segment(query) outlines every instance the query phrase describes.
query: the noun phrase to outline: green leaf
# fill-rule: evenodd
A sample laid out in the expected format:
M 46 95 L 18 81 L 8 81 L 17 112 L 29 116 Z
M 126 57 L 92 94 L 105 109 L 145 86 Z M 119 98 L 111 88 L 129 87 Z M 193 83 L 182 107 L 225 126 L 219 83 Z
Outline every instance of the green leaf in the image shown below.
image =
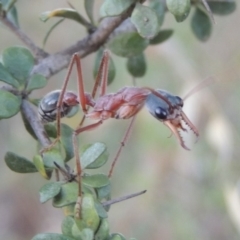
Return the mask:
M 39 192 L 40 194 L 40 202 L 43 203 L 44 203 L 56 196 L 60 191 L 61 189 L 62 183 L 58 182 L 51 182 L 53 183 L 48 183 L 43 186 L 40 190 Z
M 135 1 L 136 0 L 105 0 L 100 9 L 100 15 L 101 17 L 116 16 L 121 14 L 127 10 Z
M 81 231 L 81 235 L 82 239 L 86 240 L 90 240 L 94 239 L 94 233 L 91 229 L 87 228 L 86 228 Z
M 94 4 L 94 0 L 84 0 L 84 4 L 85 10 L 89 19 L 90 20 L 92 24 L 94 24 L 93 11 Z
M 59 151 L 58 149 L 54 148 L 51 149 L 47 151 L 42 154 L 43 156 L 43 162 L 45 167 L 50 168 L 56 168 L 55 164 L 53 163 L 55 162 L 60 166 L 64 168 L 64 162 L 62 156 Z
M 19 85 L 18 81 L 14 78 L 12 76 L 2 64 L 1 62 L 0 64 L 0 81 L 2 81 L 16 88 L 20 87 L 19 86 Z
M 90 24 L 86 21 L 84 17 L 80 15 L 81 14 L 74 9 L 70 8 L 59 8 L 52 11 L 43 12 L 40 16 L 40 19 L 44 22 L 45 22 L 49 19 L 53 17 L 60 17 L 73 20 L 76 21 L 81 24 L 87 27 L 89 27 Z
M 146 67 L 146 64 L 145 57 L 143 53 L 140 54 L 129 58 L 128 57 L 127 64 L 127 68 L 130 74 L 134 77 L 141 77 L 145 75 L 147 65 Z
M 60 234 L 56 233 L 41 233 L 43 234 L 38 234 L 31 239 L 33 240 L 75 240 L 74 238 Z
M 161 30 L 154 38 L 150 40 L 150 44 L 152 45 L 159 44 L 165 41 L 171 37 L 173 33 L 173 30 L 167 29 L 165 30 Z
M 46 123 L 48 124 L 44 124 L 44 128 L 47 134 L 50 138 L 56 138 L 57 136 L 56 124 L 54 123 Z
M 65 162 L 68 161 L 74 157 L 74 151 L 72 139 L 73 131 L 73 129 L 69 127 L 69 126 L 65 124 L 61 124 L 61 134 L 60 139 L 61 137 L 61 142 L 65 150 L 66 155 L 65 160 Z
M 93 71 L 94 78 L 96 78 L 97 74 L 99 70 L 100 64 L 102 59 L 103 53 L 104 52 L 103 48 L 100 48 L 97 53 L 96 55 Z M 116 73 L 116 71 L 114 63 L 111 56 L 109 56 L 109 67 L 108 71 L 109 69 L 108 76 L 108 85 L 112 83 L 115 77 Z
M 191 21 L 191 27 L 193 31 L 193 32 L 198 39 L 202 41 L 207 41 L 209 38 L 211 34 L 212 30 L 212 26 L 211 21 L 208 15 L 204 12 L 198 8 L 197 7 Z
M 12 8 L 7 12 L 7 19 L 12 23 L 13 23 L 14 26 L 19 27 L 18 16 L 17 10 L 15 6 L 10 7 Z
M 214 14 L 222 15 L 226 15 L 230 14 L 235 11 L 236 7 L 236 2 L 232 1 L 227 1 L 223 2 L 208 2 L 208 4 L 210 8 Z
M 157 33 L 159 29 L 158 18 L 155 11 L 154 11 L 150 8 L 139 3 L 137 3 L 131 16 L 131 20 L 132 22 L 135 26 L 136 27 L 139 34 L 141 36 L 148 39 L 153 38 Z
M 39 89 L 45 87 L 47 83 L 47 79 L 43 76 L 39 74 L 35 74 L 31 76 L 28 82 L 26 90 L 29 91 L 31 91 L 35 89 Z
M 80 219 L 75 219 L 77 227 L 81 231 L 86 228 L 89 228 L 95 232 L 97 229 L 99 225 L 100 221 L 100 219 L 96 210 L 93 196 L 90 194 L 84 194 L 82 198 L 81 211 Z
M 177 22 L 181 22 L 185 20 L 188 16 L 191 8 L 191 5 L 190 0 L 166 0 L 167 7 L 170 13 L 171 12 L 173 14 Z
M 97 240 L 101 240 L 108 239 L 109 233 L 109 224 L 107 219 L 105 218 L 103 219 L 102 219 L 99 227 L 95 235 L 95 239 Z
M 62 208 L 64 215 L 67 216 L 74 217 L 75 213 L 75 203 L 73 203 L 73 204 L 65 206 Z M 65 235 L 69 235 L 67 234 L 66 234 L 63 232 Z
M 149 3 L 149 7 L 153 10 L 154 10 L 158 18 L 158 23 L 159 29 L 162 25 L 164 20 L 165 12 L 165 3 L 164 1 L 154 0 L 150 0 Z
M 105 186 L 110 184 L 109 178 L 106 175 L 102 174 L 94 174 L 96 175 L 91 175 L 83 176 L 82 179 L 82 183 L 89 187 L 96 188 L 104 187 Z
M 96 189 L 97 195 L 98 200 L 100 201 L 104 199 L 108 200 L 109 198 L 110 200 L 111 192 L 111 186 L 110 184 L 103 187 L 99 188 Z
M 5 67 L 13 77 L 19 81 L 20 85 L 24 85 L 26 81 L 29 76 L 34 65 L 34 59 L 31 53 L 28 49 L 21 47 L 12 47 L 5 49 L 3 52 L 3 63 Z
M 61 229 L 63 234 L 69 236 L 73 237 L 72 232 L 72 228 L 75 223 L 75 221 L 73 217 L 69 216 L 67 216 L 67 218 L 66 216 L 62 222 L 61 227 Z
M 96 201 L 95 202 L 95 208 L 97 211 L 99 217 L 103 219 L 103 218 L 107 218 L 108 216 L 108 215 L 105 209 L 100 202 Z
M 16 154 L 11 152 L 7 152 L 4 159 L 8 167 L 13 171 L 20 173 L 33 173 L 38 171 L 33 163 L 27 159 L 23 157 L 19 156 Z
M 89 169 L 93 169 L 98 168 L 105 164 L 108 159 L 109 154 L 107 151 L 106 145 L 104 143 L 98 142 L 88 146 L 81 156 L 81 165 L 82 169 L 86 169 L 85 168 Z
M 38 139 L 31 125 L 28 121 L 28 120 L 25 116 L 24 112 L 22 111 L 21 110 L 21 114 L 25 128 L 32 137 L 36 140 L 38 140 Z
M 16 0 L 1 0 L 0 3 L 0 10 L 1 12 L 4 11 L 6 12 L 6 16 L 7 20 L 11 22 L 11 23 L 17 27 L 19 27 L 18 23 L 17 12 L 16 7 L 14 6 L 16 2 Z
M 33 159 L 33 161 L 35 165 L 35 166 L 39 172 L 42 176 L 43 177 L 48 180 L 50 179 L 52 174 L 52 170 L 51 169 L 47 169 L 45 168 L 43 160 L 41 156 L 39 155 L 35 155 Z
M 70 205 L 74 203 L 76 203 L 77 198 L 78 194 L 78 183 L 74 182 L 69 182 L 63 185 L 62 184 L 61 190 L 59 194 L 53 198 L 53 206 L 57 208 L 61 208 L 65 206 Z
M 129 57 L 140 54 L 142 52 L 145 50 L 149 43 L 149 40 L 143 38 L 136 32 L 124 32 L 126 33 L 121 33 L 115 37 L 112 38 L 108 43 L 108 48 L 115 54 L 119 56 L 125 57 Z
M 4 90 L 0 90 L 0 119 L 4 119 L 9 118 L 15 115 L 19 112 L 21 103 L 21 99 L 18 97 L 9 92 Z
M 73 235 L 75 239 L 88 240 L 93 240 L 94 238 L 94 233 L 91 229 L 87 228 L 85 228 L 80 231 L 76 224 L 74 226 L 73 224 L 72 231 L 72 235 Z

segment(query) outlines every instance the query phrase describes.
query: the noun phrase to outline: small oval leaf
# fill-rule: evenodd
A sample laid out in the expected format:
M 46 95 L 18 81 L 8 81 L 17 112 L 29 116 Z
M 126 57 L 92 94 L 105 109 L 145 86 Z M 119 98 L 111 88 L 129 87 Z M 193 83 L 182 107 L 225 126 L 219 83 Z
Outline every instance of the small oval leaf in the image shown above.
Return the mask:
M 129 58 L 128 57 L 127 64 L 127 68 L 130 74 L 134 77 L 141 77 L 145 75 L 146 71 L 146 64 L 145 57 L 143 53 L 140 54 Z
M 50 138 L 56 138 L 57 136 L 56 124 L 54 123 L 46 123 L 48 124 L 44 124 L 44 128 L 47 134 Z
M 121 14 L 129 8 L 135 1 L 136 0 L 105 0 L 102 5 L 100 9 L 100 15 L 101 17 L 116 16 Z
M 1 62 L 0 64 L 0 81 L 4 82 L 16 88 L 20 87 L 19 86 L 19 85 L 18 81 L 14 78 L 12 76 L 2 64 Z
M 18 15 L 17 10 L 15 6 L 12 6 L 10 10 L 7 12 L 7 16 L 6 16 L 9 21 L 13 23 L 13 25 L 16 25 L 14 26 L 19 27 L 18 19 Z M 12 1 L 7 1 L 10 2 Z
M 101 219 L 109 217 L 108 216 L 107 212 L 100 202 L 96 201 L 95 202 L 95 208 L 97 211 L 98 215 Z
M 76 203 L 77 198 L 78 194 L 78 184 L 75 182 L 69 182 L 63 185 L 62 184 L 61 190 L 59 194 L 53 198 L 53 206 L 57 208 L 61 208 L 65 206 L 70 205 L 74 203 Z
M 47 151 L 42 154 L 43 156 L 43 162 L 45 167 L 50 168 L 56 168 L 55 164 L 53 163 L 56 162 L 59 166 L 64 168 L 64 162 L 62 156 L 59 151 L 58 149 L 54 148 L 51 149 Z
M 99 225 L 100 221 L 100 219 L 97 212 L 95 208 L 94 198 L 91 194 L 87 194 L 87 193 L 83 195 L 82 199 L 81 212 L 80 219 L 75 219 L 77 227 L 81 231 L 86 228 L 89 228 L 95 232 Z
M 82 183 L 89 187 L 96 188 L 100 188 L 110 184 L 109 178 L 106 175 L 102 174 L 94 174 L 96 175 L 91 175 L 83 176 L 82 179 Z
M 63 234 L 69 236 L 73 237 L 72 232 L 72 228 L 75 223 L 75 221 L 73 217 L 69 216 L 67 216 L 67 218 L 66 216 L 62 222 L 61 227 L 61 229 Z
M 80 231 L 76 224 L 74 226 L 73 224 L 72 231 L 72 235 L 73 235 L 75 239 L 86 240 L 91 240 L 95 239 L 94 236 L 94 232 L 90 229 L 89 228 L 85 228 Z
M 88 146 L 81 156 L 81 165 L 82 169 L 86 169 L 84 168 L 91 169 L 98 168 L 105 164 L 108 159 L 109 153 L 108 155 L 107 149 L 105 144 L 100 142 L 98 142 Z
M 111 186 L 110 184 L 103 187 L 99 188 L 96 189 L 96 191 L 98 200 L 101 201 L 104 199 L 109 200 L 111 196 Z
M 99 70 L 100 64 L 103 56 L 103 52 L 104 52 L 103 48 L 100 48 L 97 53 L 96 55 L 93 71 L 93 75 L 95 79 L 97 75 L 97 74 Z M 115 77 L 116 73 L 116 71 L 114 63 L 111 56 L 109 56 L 109 65 L 108 72 L 109 70 L 108 75 L 108 85 L 112 83 Z
M 108 239 L 109 233 L 109 224 L 107 219 L 105 218 L 101 220 L 100 226 L 97 231 L 95 235 L 95 239 L 98 240 Z
M 31 91 L 35 89 L 39 89 L 45 87 L 47 83 L 47 79 L 43 76 L 39 74 L 35 74 L 31 76 L 28 82 L 26 90 L 29 91 Z
M 171 12 L 173 14 L 177 22 L 181 22 L 185 20 L 188 16 L 191 8 L 191 5 L 190 0 L 166 0 L 167 7 L 170 13 Z
M 132 22 L 135 26 L 136 27 L 139 34 L 141 36 L 148 39 L 153 38 L 157 33 L 159 28 L 158 19 L 157 15 L 156 15 L 155 11 L 150 8 L 139 3 L 137 3 L 131 16 L 131 20 Z
M 63 207 L 62 209 L 65 216 L 67 216 L 74 217 L 75 211 L 75 202 L 74 204 L 68 205 Z M 68 234 L 66 234 L 63 232 L 66 236 Z
M 51 178 L 52 170 L 50 169 L 45 169 L 45 168 L 42 157 L 39 155 L 35 155 L 33 159 L 33 161 L 35 165 L 35 166 L 39 172 L 42 176 L 43 177 L 48 180 Z
M 40 202 L 43 203 L 44 203 L 56 196 L 60 191 L 61 189 L 62 183 L 58 182 L 51 182 L 53 183 L 48 183 L 43 186 L 40 190 L 39 192 L 40 196 Z
M 31 125 L 28 120 L 25 116 L 24 112 L 22 111 L 21 110 L 21 114 L 25 128 L 32 137 L 36 140 L 38 140 L 38 139 Z
M 74 238 L 60 234 L 56 233 L 41 233 L 43 234 L 38 234 L 31 239 L 33 240 L 74 240 Z
M 9 92 L 4 90 L 0 90 L 0 119 L 4 119 L 9 118 L 15 115 L 19 112 L 21 103 L 21 99 L 18 97 Z
M 61 124 L 61 138 L 60 136 L 61 142 L 65 150 L 66 156 L 64 162 L 68 161 L 74 157 L 74 150 L 72 141 L 73 129 L 69 127 L 69 126 L 65 124 Z
M 149 43 L 149 40 L 143 38 L 136 32 L 126 32 L 118 35 L 110 40 L 107 45 L 110 50 L 115 54 L 119 56 L 126 57 L 131 57 L 139 54 L 145 50 Z
M 202 41 L 207 41 L 209 38 L 211 34 L 212 30 L 212 26 L 211 21 L 208 15 L 204 12 L 198 8 L 197 7 L 191 21 L 191 27 L 193 31 L 193 32 L 198 39 Z
M 159 44 L 163 42 L 171 37 L 173 33 L 173 30 L 169 29 L 165 29 L 167 30 L 161 30 L 154 38 L 150 40 L 150 44 L 153 45 Z
M 209 0 L 208 4 L 210 8 L 214 14 L 222 15 L 226 15 L 230 14 L 235 11 L 236 7 L 236 2 L 233 1 L 211 2 Z
M 5 49 L 3 52 L 3 63 L 5 67 L 14 78 L 17 79 L 20 84 L 20 85 L 24 85 L 26 81 L 29 76 L 34 65 L 34 59 L 31 53 L 28 49 L 21 47 L 12 47 Z
M 13 171 L 20 173 L 33 173 L 38 171 L 34 164 L 32 162 L 25 158 L 17 155 L 17 154 L 11 152 L 7 152 L 4 159 L 8 167 Z
M 159 29 L 162 25 L 164 20 L 165 12 L 165 2 L 163 1 L 156 0 L 153 0 L 149 1 L 149 7 L 154 10 L 157 15 L 158 19 L 158 23 Z

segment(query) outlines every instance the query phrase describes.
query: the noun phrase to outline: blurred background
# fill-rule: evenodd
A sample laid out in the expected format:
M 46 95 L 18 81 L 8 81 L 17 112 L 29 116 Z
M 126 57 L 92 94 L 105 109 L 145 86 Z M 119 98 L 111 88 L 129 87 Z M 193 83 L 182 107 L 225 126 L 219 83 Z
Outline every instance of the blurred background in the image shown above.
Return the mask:
M 187 144 L 191 147 L 191 151 L 187 151 L 180 147 L 175 137 L 170 137 L 170 132 L 166 127 L 151 116 L 146 110 L 142 110 L 137 117 L 130 138 L 119 159 L 112 178 L 113 197 L 118 197 L 146 189 L 145 194 L 127 201 L 113 205 L 109 213 L 111 232 L 120 232 L 128 238 L 160 240 L 211 240 L 240 239 L 240 197 L 239 193 L 240 161 L 240 126 L 239 122 L 240 116 L 239 104 L 240 100 L 240 55 L 239 8 L 233 14 L 223 17 L 215 16 L 216 20 L 210 39 L 204 43 L 198 41 L 191 31 L 190 22 L 193 10 L 187 20 L 182 23 L 176 23 L 172 15 L 167 14 L 162 29 L 174 28 L 174 35 L 162 44 L 150 47 L 145 51 L 148 67 L 146 75 L 137 81 L 137 86 L 148 86 L 154 88 L 163 88 L 182 97 L 193 87 L 211 75 L 215 81 L 186 100 L 184 108 L 185 113 L 199 130 L 201 136 L 195 145 L 194 138 L 188 139 Z M 9 240 L 23 240 L 30 239 L 39 232 L 61 232 L 61 222 L 64 216 L 60 209 L 54 209 L 49 202 L 43 205 L 39 201 L 38 191 L 46 181 L 38 174 L 18 174 L 13 172 L 5 165 L 4 156 L 7 151 L 12 151 L 31 159 L 36 153 L 36 143 L 26 131 L 19 114 L 9 120 L 0 121 L 0 179 L 0 239 Z M 17 2 L 20 26 L 38 46 L 42 46 L 44 36 L 55 20 L 44 23 L 39 20 L 39 15 L 45 11 L 68 6 L 65 0 L 33 1 L 22 0 Z M 80 143 L 85 144 L 101 141 L 107 144 L 110 154 L 110 160 L 113 159 L 129 122 L 121 120 L 109 120 L 92 132 L 83 133 L 80 137 Z M 85 36 L 84 28 L 72 21 L 64 21 L 52 34 L 45 48 L 47 52 L 54 53 L 63 49 Z M 117 69 L 116 80 L 108 87 L 108 92 L 114 92 L 124 86 L 132 85 L 132 80 L 126 69 L 126 59 L 112 56 Z M 41 97 L 50 91 L 61 88 L 66 73 L 66 69 L 50 79 L 47 88 L 32 92 L 32 97 Z M 0 25 L 0 50 L 13 45 L 23 45 L 12 32 Z M 92 71 L 95 53 L 82 60 L 84 79 L 86 88 L 89 92 L 93 84 Z M 78 124 L 80 115 L 66 121 L 72 128 Z M 72 0 L 71 3 L 84 14 L 82 1 Z M 73 72 L 69 89 L 76 89 L 76 73 Z M 107 173 L 111 163 L 111 160 L 101 172 Z M 96 16 L 99 9 L 96 5 Z

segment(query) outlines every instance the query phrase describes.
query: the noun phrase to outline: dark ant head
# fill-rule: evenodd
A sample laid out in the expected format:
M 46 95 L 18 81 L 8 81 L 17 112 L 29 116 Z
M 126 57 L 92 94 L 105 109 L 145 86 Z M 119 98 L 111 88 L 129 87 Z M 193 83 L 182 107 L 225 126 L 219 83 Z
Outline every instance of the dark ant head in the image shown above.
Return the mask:
M 38 111 L 41 121 L 45 123 L 55 121 L 57 116 L 57 105 L 61 90 L 55 90 L 45 95 L 41 100 L 38 107 Z M 75 93 L 71 92 L 66 92 L 64 95 L 63 99 L 63 103 L 60 112 L 61 117 L 67 116 L 68 117 L 72 116 L 76 113 L 77 109 L 76 107 L 78 104 L 77 96 Z
M 173 116 L 173 112 L 176 112 L 173 110 L 181 110 L 181 109 L 183 106 L 183 101 L 180 97 L 172 95 L 172 94 L 164 90 L 159 90 L 155 90 L 159 93 L 168 100 L 166 101 L 152 93 L 146 98 L 146 100 L 145 104 L 148 110 L 153 116 L 159 120 L 165 121 L 164 120 L 172 119 L 176 116 Z

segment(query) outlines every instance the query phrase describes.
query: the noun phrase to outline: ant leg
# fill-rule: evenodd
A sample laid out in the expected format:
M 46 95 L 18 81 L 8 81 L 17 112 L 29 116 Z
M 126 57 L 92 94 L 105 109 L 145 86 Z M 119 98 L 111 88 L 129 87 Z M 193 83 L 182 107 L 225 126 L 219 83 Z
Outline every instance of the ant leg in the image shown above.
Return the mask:
M 76 204 L 75 210 L 75 214 L 76 218 L 80 218 L 81 207 L 82 199 L 82 190 L 81 177 L 82 171 L 78 147 L 77 135 L 84 131 L 87 131 L 92 129 L 102 124 L 102 120 L 101 120 L 96 123 L 83 127 L 81 127 L 86 117 L 85 115 L 84 115 L 73 135 L 73 141 L 74 151 L 76 159 L 77 179 L 79 184 L 78 193 L 78 198 Z M 101 89 L 100 96 L 104 95 L 106 91 L 107 82 L 108 76 L 108 69 L 109 53 L 108 51 L 104 51 L 104 52 L 96 79 L 91 95 L 91 96 L 94 100 L 97 90 L 100 84 L 101 84 Z M 88 112 L 88 107 L 86 107 L 86 100 L 84 91 L 83 80 L 82 78 L 80 61 L 77 61 L 78 77 L 78 91 L 80 99 L 80 103 L 83 110 L 85 114 Z
M 59 140 L 60 140 L 61 132 L 61 109 L 63 102 L 64 95 L 66 91 L 67 85 L 68 84 L 74 63 L 76 63 L 77 67 L 78 77 L 78 82 L 82 81 L 82 74 L 79 56 L 75 53 L 72 57 L 70 61 L 70 62 L 65 80 L 64 81 L 62 89 L 58 100 L 57 107 L 56 121 L 57 129 L 57 134 L 56 138 L 49 146 L 45 148 L 40 151 L 42 153 L 47 151 L 54 147 Z M 86 95 L 82 94 L 80 99 L 81 101 L 81 105 L 86 106 L 86 101 L 85 96 Z M 82 89 L 84 93 L 84 89 L 82 87 Z
M 133 116 L 128 127 L 120 144 L 120 146 L 116 154 L 111 166 L 108 176 L 110 178 L 112 175 L 114 168 L 119 157 L 123 148 L 125 145 L 128 139 L 131 132 L 132 127 L 136 117 L 136 116 L 137 115 Z
M 103 54 L 103 56 L 101 60 L 98 72 L 96 78 L 95 82 L 91 95 L 93 99 L 95 98 L 98 88 L 101 84 L 101 92 L 100 94 L 101 96 L 105 94 L 106 90 L 108 75 L 108 70 L 109 54 L 108 50 L 105 50 Z M 86 118 L 86 116 L 84 115 L 81 120 L 78 126 L 79 129 L 83 124 Z M 79 95 L 80 93 L 80 88 L 82 83 L 79 83 Z M 87 110 L 88 112 L 88 107 Z M 79 79 L 81 79 L 80 77 Z
M 91 130 L 97 127 L 101 124 L 102 124 L 102 120 L 84 127 L 81 127 L 75 130 L 72 137 L 73 140 L 74 152 L 76 160 L 77 182 L 78 180 L 78 196 L 75 208 L 75 216 L 76 218 L 80 218 L 81 207 L 82 201 L 82 188 L 81 177 L 82 171 L 78 147 L 77 135 L 85 131 Z

